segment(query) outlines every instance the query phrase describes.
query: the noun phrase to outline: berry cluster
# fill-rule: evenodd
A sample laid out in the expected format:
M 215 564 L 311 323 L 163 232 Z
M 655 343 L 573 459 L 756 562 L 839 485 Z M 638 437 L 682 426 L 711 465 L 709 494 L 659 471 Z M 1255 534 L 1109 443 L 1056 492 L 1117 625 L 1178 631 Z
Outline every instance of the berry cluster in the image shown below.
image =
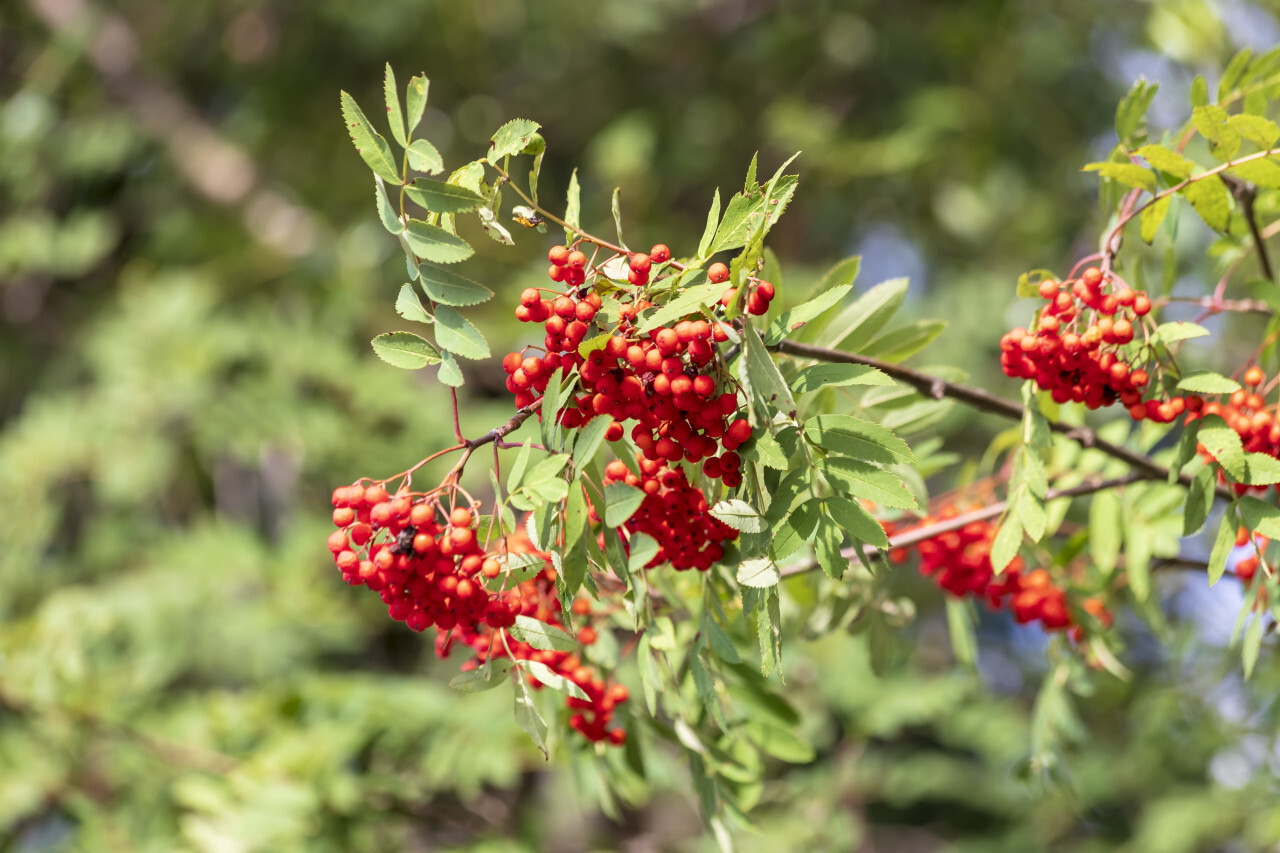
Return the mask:
M 508 657 L 540 663 L 578 686 L 588 698 L 566 697 L 566 706 L 576 712 L 569 718 L 570 726 L 593 742 L 606 740 L 615 745 L 625 744 L 626 732 L 619 728 L 609 728 L 616 707 L 628 699 L 629 693 L 624 685 L 605 681 L 575 653 L 567 651 L 539 650 L 517 640 L 504 630 L 496 637 L 494 630 L 486 626 L 476 626 L 467 630 L 456 630 L 449 635 L 441 634 L 436 639 L 437 652 L 442 658 L 448 655 L 455 640 L 474 650 L 476 657 L 462 665 L 461 670 L 468 671 L 483 665 L 487 660 Z M 555 585 L 556 572 L 548 560 L 543 571 L 500 595 L 515 608 L 515 613 L 561 628 L 561 608 Z M 523 528 L 505 538 L 508 554 L 537 554 Z M 578 631 L 577 638 L 583 646 L 593 645 L 597 638 L 596 630 L 588 625 Z M 574 601 L 574 612 L 584 616 L 590 612 L 590 604 L 585 598 Z M 535 690 L 544 686 L 531 674 L 526 674 L 526 680 Z
M 333 521 L 339 529 L 329 536 L 328 546 L 346 582 L 379 591 L 391 617 L 418 632 L 435 625 L 437 653 L 445 657 L 456 640 L 474 649 L 481 663 L 490 655 L 540 662 L 581 687 L 588 699 L 568 698 L 569 707 L 582 710 L 570 720 L 572 726 L 593 741 L 625 742 L 624 730 L 607 730 L 615 706 L 628 698 L 625 686 L 607 684 L 570 652 L 540 651 L 516 640 L 506 631 L 521 614 L 562 628 L 559 603 L 555 590 L 555 570 L 548 565 L 539 575 L 513 589 L 494 593 L 483 582 L 501 574 L 501 563 L 477 541 L 472 511 L 460 506 L 446 512 L 435 499 L 404 493 L 391 496 L 382 485 L 338 487 L 333 494 Z M 534 552 L 524 532 L 507 538 L 508 551 L 514 553 Z M 586 627 L 579 634 L 580 641 L 588 645 L 596 639 L 594 630 Z M 475 668 L 475 660 L 462 668 Z M 542 684 L 529 676 L 535 687 Z
M 767 281 L 757 279 L 748 283 L 748 290 L 744 309 L 748 314 L 762 316 L 768 312 L 770 303 L 775 296 L 776 290 L 773 284 Z M 714 263 L 708 269 L 708 280 L 713 283 L 723 283 L 729 280 L 729 269 L 724 263 Z M 721 307 L 729 308 L 738 298 L 738 289 L 731 287 L 724 291 L 720 301 Z
M 742 482 L 737 449 L 753 435 L 747 419 L 733 416 L 739 411 L 736 389 L 724 368 L 717 345 L 729 339 L 724 326 L 699 317 L 640 333 L 637 314 L 653 304 L 644 296 L 653 270 L 670 259 L 669 249 L 659 243 L 649 254 L 637 253 L 628 258 L 630 301 L 620 305 L 618 326 L 611 329 L 601 323 L 601 299 L 595 288 L 596 279 L 611 290 L 602 266 L 589 267 L 585 253 L 558 245 L 549 252 L 551 280 L 570 285 L 566 291 L 546 300 L 534 287 L 523 291 L 515 316 L 524 321 L 545 323 L 544 356 L 509 353 L 503 360 L 507 388 L 514 394 L 517 407 L 529 406 L 543 393 L 553 372 L 576 373 L 580 389 L 559 414 L 561 424 L 574 429 L 599 416 L 612 419 L 605 436 L 611 442 L 623 438 L 625 422 L 635 421 L 630 435 L 647 459 L 655 461 L 703 463 L 703 472 L 733 488 Z M 603 339 L 600 346 L 583 354 L 578 349 L 589 336 Z M 757 299 L 774 290 L 761 281 L 752 296 Z
M 1150 350 L 1144 346 L 1135 354 L 1124 350 L 1153 307 L 1147 293 L 1119 286 L 1097 268 L 1088 268 L 1077 280 L 1062 282 L 1047 280 L 1039 284 L 1039 294 L 1046 302 L 1033 331 L 1017 327 L 1000 339 L 1002 370 L 1010 377 L 1034 380 L 1041 389 L 1048 391 L 1057 403 L 1078 402 L 1094 409 L 1122 402 L 1135 420 L 1148 419 L 1169 424 L 1187 408 L 1184 398 L 1142 400 L 1151 378 L 1144 361 L 1136 361 Z
M 984 598 L 993 609 L 1008 608 L 1019 624 L 1039 622 L 1046 631 L 1072 630 L 1072 636 L 1078 639 L 1084 634 L 1073 618 L 1068 606 L 1066 590 L 1054 584 L 1048 572 L 1040 568 L 1025 573 L 1022 558 L 1016 555 L 999 577 L 994 574 L 990 553 L 997 526 L 986 520 L 971 522 L 958 529 L 921 542 L 916 546 L 919 556 L 921 573 L 932 578 L 943 589 L 957 597 L 972 596 Z M 950 505 L 934 516 L 926 516 L 919 521 L 920 527 L 956 518 L 960 510 Z M 1107 625 L 1111 618 L 1097 599 L 1088 599 L 1082 604 L 1086 611 Z M 897 548 L 890 551 L 890 560 L 899 564 L 908 560 L 907 548 Z M 895 532 L 895 524 L 885 523 L 886 531 Z
M 678 570 L 697 569 L 704 572 L 725 556 L 724 542 L 737 538 L 738 532 L 710 514 L 708 502 L 702 491 L 689 484 L 683 469 L 642 458 L 637 460 L 641 476 L 632 473 L 623 461 L 614 460 L 606 467 L 605 483 L 622 482 L 645 491 L 645 497 L 640 506 L 623 527 L 627 534 L 643 533 L 653 538 L 659 545 L 657 553 L 645 566 L 651 568 L 668 561 Z M 599 520 L 592 508 L 592 520 Z

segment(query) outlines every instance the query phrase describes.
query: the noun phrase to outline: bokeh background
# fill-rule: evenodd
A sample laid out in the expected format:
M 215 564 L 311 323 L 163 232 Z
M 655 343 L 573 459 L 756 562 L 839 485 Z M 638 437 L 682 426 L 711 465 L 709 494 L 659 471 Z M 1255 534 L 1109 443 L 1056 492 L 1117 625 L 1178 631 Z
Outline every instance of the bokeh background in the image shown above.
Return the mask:
M 630 241 L 693 250 L 714 188 L 733 192 L 757 149 L 765 174 L 799 148 L 800 193 L 771 240 L 783 267 L 783 301 L 795 301 L 830 262 L 863 253 L 859 290 L 893 275 L 913 278 L 908 313 L 951 321 L 943 337 L 913 363 L 950 365 L 1011 396 L 1017 391 L 993 369 L 998 334 L 1026 317 L 1013 303 L 1013 280 L 1029 267 L 1065 268 L 1097 240 L 1096 181 L 1077 170 L 1112 146 L 1114 103 L 1140 73 L 1162 83 L 1151 116 L 1157 130 L 1182 122 L 1191 77 L 1215 79 L 1234 50 L 1280 43 L 1280 7 L 1268 0 L 1021 0 L 830 2 L 791 0 L 454 1 L 7 0 L 0 16 L 0 851 L 707 851 L 683 766 L 662 749 L 649 752 L 646 783 L 605 817 L 591 753 L 566 740 L 548 765 L 512 723 L 505 690 L 463 697 L 444 685 L 458 661 L 436 662 L 429 643 L 389 621 L 375 599 L 343 586 L 326 553 L 329 490 L 363 475 L 386 477 L 450 441 L 446 395 L 430 375 L 399 371 L 376 360 L 368 339 L 404 325 L 391 310 L 404 264 L 374 215 L 368 174 L 342 129 L 336 93 L 347 88 L 376 116 L 384 62 L 433 81 L 423 130 L 453 167 L 482 154 L 495 127 L 516 115 L 540 121 L 549 144 L 541 195 L 554 201 L 580 166 L 586 222 L 609 229 L 608 194 L 619 185 Z M 1071 698 L 1080 715 L 1032 716 L 1045 660 L 1043 635 L 992 616 L 982 622 L 977 676 L 954 666 L 939 596 L 904 578 L 919 607 L 882 677 L 870 671 L 866 634 L 787 642 L 787 692 L 818 755 L 801 766 L 770 761 L 744 851 L 1273 851 L 1280 840 L 1275 699 L 1280 673 L 1267 649 L 1251 683 L 1226 645 L 1240 590 L 1172 572 L 1159 581 L 1166 620 L 1155 632 L 1127 620 L 1129 682 L 1099 675 L 1093 696 Z M 478 238 L 468 273 L 499 292 L 475 317 L 501 353 L 524 334 L 509 313 L 517 293 L 542 274 L 547 239 L 520 233 L 514 250 Z M 473 434 L 511 410 L 496 363 L 466 363 L 463 428 Z M 962 458 L 977 458 L 1000 425 L 956 411 L 935 429 Z M 1042 786 L 1022 771 L 1046 725 L 1070 748 L 1062 785 Z M 1190 227 L 1178 286 L 1198 292 L 1213 273 Z

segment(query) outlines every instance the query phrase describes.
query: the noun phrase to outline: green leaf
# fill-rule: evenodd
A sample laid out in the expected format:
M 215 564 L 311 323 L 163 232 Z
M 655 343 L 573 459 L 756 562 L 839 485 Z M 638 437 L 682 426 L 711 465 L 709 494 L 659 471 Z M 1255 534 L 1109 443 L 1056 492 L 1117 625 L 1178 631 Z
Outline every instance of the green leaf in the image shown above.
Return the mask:
M 422 305 L 412 284 L 406 283 L 401 287 L 395 305 L 395 309 L 400 316 L 407 320 L 429 324 L 433 322 L 433 318 Z
M 1221 578 L 1224 573 L 1228 557 L 1235 546 L 1236 532 L 1236 527 L 1232 520 L 1232 516 L 1229 511 L 1225 516 L 1218 530 L 1208 563 L 1208 582 L 1211 587 Z
M 540 134 L 535 133 L 531 139 L 530 145 L 525 148 L 523 153 L 534 155 L 534 163 L 529 175 L 530 198 L 535 207 L 538 202 L 538 188 L 540 172 L 546 151 L 546 141 Z M 535 211 L 529 208 L 514 208 L 513 215 L 519 213 L 527 219 L 537 215 Z M 540 232 L 545 232 L 545 226 L 537 226 Z
M 1167 196 L 1155 200 L 1141 210 L 1140 223 L 1141 239 L 1149 245 L 1154 239 L 1170 208 L 1172 201 L 1172 196 Z
M 737 582 L 743 586 L 753 588 L 765 588 L 776 586 L 782 578 L 776 564 L 769 558 L 760 558 L 743 562 L 738 568 L 736 576 Z
M 1199 180 L 1184 187 L 1180 192 L 1189 202 L 1205 223 L 1216 231 L 1225 232 L 1228 226 L 1231 209 L 1231 196 L 1224 183 L 1215 176 L 1211 179 Z
M 1202 420 L 1197 419 L 1185 425 L 1177 446 L 1173 460 L 1170 462 L 1168 480 L 1171 485 L 1177 482 L 1183 467 L 1196 457 L 1197 453 L 1198 435 Z
M 760 533 L 764 529 L 762 517 L 751 505 L 740 499 L 718 501 L 710 510 L 710 514 L 725 524 L 737 530 L 750 533 Z
M 1160 324 L 1156 330 L 1156 334 L 1160 341 L 1167 345 L 1175 342 L 1210 335 L 1209 331 L 1202 326 L 1191 322 L 1175 321 Z
M 1271 160 L 1260 159 L 1243 162 L 1229 169 L 1227 173 L 1267 189 L 1275 189 L 1280 188 L 1280 166 Z
M 975 665 L 977 656 L 977 643 L 968 606 L 964 601 L 949 595 L 946 598 L 946 615 L 953 653 L 959 663 L 971 668 Z
M 387 110 L 388 119 L 393 138 L 403 147 L 407 146 L 408 142 L 403 115 L 399 99 L 399 89 L 391 65 L 387 62 L 384 77 L 384 94 Z
M 764 752 L 791 764 L 806 764 L 812 762 L 816 755 L 813 746 L 800 738 L 792 731 L 757 720 L 749 720 L 743 728 L 745 735 Z
M 521 488 L 525 492 L 544 501 L 558 501 L 564 499 L 568 490 L 567 483 L 559 474 L 568 463 L 570 457 L 566 454 L 555 454 L 540 461 L 529 471 Z
M 385 229 L 396 236 L 405 231 L 397 213 L 385 195 L 384 185 L 375 179 L 375 197 L 379 218 Z
M 1219 160 L 1228 160 L 1236 154 L 1241 144 L 1241 135 L 1227 123 L 1228 114 L 1222 107 L 1215 105 L 1194 106 L 1192 113 L 1193 123 L 1200 134 L 1211 143 L 1211 151 Z
M 1183 529 L 1183 536 L 1192 536 L 1202 528 L 1213 505 L 1216 480 L 1216 468 L 1211 465 L 1206 465 L 1198 471 L 1188 492 L 1184 510 Z
M 771 403 L 781 412 L 790 413 L 796 411 L 796 405 L 787 384 L 754 328 L 748 325 L 743 330 L 744 351 L 745 356 L 740 369 L 749 373 L 749 383 L 765 400 Z
M 572 171 L 568 186 L 564 220 L 567 226 L 565 230 L 566 244 L 571 243 L 575 238 L 580 228 L 580 187 L 577 176 L 577 168 Z
M 832 456 L 816 460 L 815 465 L 832 487 L 849 496 L 869 500 L 881 506 L 905 509 L 917 509 L 917 502 L 898 476 L 875 466 L 840 456 Z
M 483 303 L 491 298 L 494 294 L 492 290 L 470 279 L 444 267 L 428 263 L 423 263 L 419 265 L 420 279 L 429 298 L 438 303 L 446 305 L 462 307 Z
M 1227 473 L 1237 480 L 1243 481 L 1247 473 L 1245 466 L 1245 457 L 1240 435 L 1216 415 L 1203 417 L 1198 435 L 1198 439 Z
M 759 188 L 757 181 L 758 151 L 754 153 L 746 174 L 743 193 L 748 195 L 757 192 Z
M 507 493 L 515 492 L 520 486 L 527 468 L 530 455 L 532 438 L 524 442 L 508 474 Z
M 482 359 L 490 357 L 490 349 L 480 330 L 455 309 L 441 304 L 436 310 L 436 341 L 439 347 L 468 359 Z
M 604 518 L 606 526 L 613 528 L 621 527 L 639 509 L 645 497 L 645 492 L 624 483 L 615 482 L 606 485 L 604 489 L 605 499 L 605 509 Z
M 1245 474 L 1241 481 L 1252 486 L 1265 486 L 1280 483 L 1280 460 L 1265 453 L 1258 453 L 1250 452 L 1245 454 L 1244 460 Z
M 1140 127 L 1142 120 L 1158 89 L 1158 84 L 1148 83 L 1142 79 L 1138 79 L 1118 105 L 1115 117 L 1115 127 L 1120 140 L 1126 142 L 1134 137 Z
M 851 385 L 871 385 L 886 386 L 895 384 L 893 379 L 877 369 L 867 365 L 822 363 L 801 369 L 789 385 L 795 394 L 802 394 L 820 390 L 826 387 L 837 387 Z
M 1089 543 L 1090 555 L 1099 571 L 1105 576 L 1109 576 L 1114 570 L 1117 564 L 1122 541 L 1122 527 L 1121 522 L 1123 511 L 1121 500 L 1113 489 L 1094 494 L 1089 509 Z
M 420 122 L 424 114 L 428 98 L 429 86 L 429 79 L 424 75 L 418 75 L 411 78 L 408 85 L 406 97 L 407 115 L 407 132 L 411 135 Z
M 493 207 L 483 207 L 477 212 L 480 223 L 487 236 L 501 245 L 510 246 L 515 245 L 509 230 L 499 222 Z
M 1185 180 L 1191 176 L 1195 163 L 1184 156 L 1162 145 L 1152 144 L 1137 148 L 1133 153 L 1147 161 L 1155 169 L 1170 174 L 1181 180 Z
M 466 383 L 459 365 L 452 353 L 446 351 L 440 353 L 440 365 L 437 375 L 440 382 L 451 387 L 460 387 Z
M 1280 538 L 1280 509 L 1257 498 L 1251 496 L 1247 496 L 1240 499 L 1237 506 L 1243 525 L 1253 532 L 1274 539 Z
M 757 227 L 762 225 L 768 216 L 773 222 L 784 211 L 795 191 L 797 184 L 797 176 L 782 176 L 775 185 L 772 198 L 777 200 L 777 204 L 770 205 L 765 193 L 749 197 L 742 193 L 734 195 L 730 201 L 710 246 L 708 256 L 724 251 L 744 247 Z
M 708 251 L 718 226 L 721 203 L 718 187 L 714 192 L 712 205 L 709 210 L 704 231 L 698 245 L 697 258 L 702 259 L 708 258 Z
M 877 424 L 847 415 L 819 415 L 805 422 L 804 427 L 805 436 L 814 443 L 829 450 L 852 458 L 887 464 L 916 461 L 910 448 L 890 431 Z
M 1252 50 L 1246 48 L 1237 52 L 1232 58 L 1224 71 L 1219 83 L 1218 92 L 1218 100 L 1222 101 L 1232 93 L 1239 84 L 1249 64 L 1253 54 Z
M 632 533 L 628 541 L 628 569 L 633 573 L 640 571 L 648 565 L 658 554 L 660 547 L 656 540 L 644 533 Z
M 908 288 L 908 279 L 896 278 L 877 284 L 843 310 L 823 331 L 816 342 L 820 346 L 857 352 L 883 328 L 902 304 Z
M 1234 381 L 1213 371 L 1201 370 L 1193 370 L 1184 374 L 1177 384 L 1178 390 L 1209 394 L 1229 394 L 1240 389 L 1240 385 Z
M 1209 103 L 1208 85 L 1203 76 L 1197 75 L 1193 80 L 1190 90 L 1190 102 L 1193 108 L 1201 107 Z
M 825 502 L 830 517 L 856 540 L 868 543 L 882 549 L 887 549 L 889 545 L 886 533 L 880 523 L 857 502 L 843 497 L 828 497 Z
M 540 621 L 528 616 L 517 615 L 513 626 L 506 629 L 512 637 L 541 651 L 575 651 L 578 645 L 576 639 L 561 628 Z
M 529 145 L 534 134 L 539 130 L 540 126 L 537 122 L 525 119 L 513 119 L 504 124 L 492 137 L 491 147 L 487 157 L 491 163 L 511 155 L 519 153 Z
M 1228 125 L 1243 137 L 1255 144 L 1260 150 L 1267 150 L 1273 147 L 1280 138 L 1280 126 L 1263 116 L 1241 114 L 1232 116 L 1228 120 Z
M 826 515 L 820 517 L 814 543 L 815 558 L 826 576 L 839 581 L 849 566 L 849 559 L 840 553 L 845 531 Z
M 704 612 L 701 626 L 704 633 L 708 638 L 711 648 L 717 657 L 730 664 L 740 663 L 740 656 L 731 639 L 710 614 L 709 612 Z
M 384 361 L 394 366 L 406 369 L 417 369 L 441 361 L 441 354 L 432 344 L 415 334 L 408 332 L 392 332 L 380 335 L 374 338 L 371 343 L 376 354 Z
M 1017 553 L 1023 539 L 1023 528 L 1017 517 L 1010 512 L 1001 523 L 991 547 L 991 559 L 993 570 L 998 574 L 1004 570 Z
M 626 248 L 626 243 L 623 237 L 622 222 L 620 207 L 620 187 L 615 187 L 612 197 L 611 208 L 616 230 L 619 246 Z
M 443 229 L 420 220 L 409 218 L 405 237 L 416 256 L 422 259 L 439 263 L 455 263 L 469 258 L 473 253 L 473 249 L 467 242 Z
M 360 156 L 376 175 L 391 184 L 400 185 L 402 181 L 392 150 L 386 141 L 372 126 L 354 99 L 343 90 L 340 94 L 341 110 L 348 131 Z
M 408 146 L 407 153 L 410 168 L 417 172 L 431 174 L 438 174 L 444 170 L 444 162 L 437 149 L 427 139 L 416 139 Z
M 573 463 L 575 471 L 584 471 L 594 458 L 604 440 L 605 434 L 612 422 L 609 417 L 595 417 L 581 427 L 578 438 L 573 450 Z
M 1255 614 L 1252 619 L 1245 633 L 1242 646 L 1242 661 L 1245 678 L 1249 679 L 1258 660 L 1263 634 L 1263 624 L 1264 620 L 1261 615 Z
M 776 561 L 784 560 L 798 549 L 816 533 L 820 517 L 816 503 L 812 501 L 807 501 L 797 506 L 781 523 L 773 526 L 773 536 L 768 545 L 770 555 Z
M 789 466 L 787 457 L 777 439 L 768 432 L 761 432 L 739 451 L 745 458 L 756 460 L 762 465 L 779 470 L 786 470 Z
M 1081 171 L 1093 171 L 1105 178 L 1114 180 L 1128 187 L 1144 190 L 1154 195 L 1156 191 L 1157 184 L 1155 175 L 1150 171 L 1134 163 L 1096 162 L 1085 165 Z
M 588 696 L 576 683 L 555 672 L 545 664 L 535 660 L 523 659 L 519 663 L 520 668 L 530 673 L 540 682 L 546 686 L 580 700 L 587 700 Z
M 426 178 L 420 178 L 405 187 L 405 192 L 413 202 L 434 213 L 445 213 L 454 214 L 472 211 L 484 204 L 484 198 L 466 187 Z
M 945 320 L 920 320 L 909 325 L 889 330 L 882 333 L 862 348 L 861 352 L 868 356 L 891 362 L 901 361 L 922 350 L 937 337 L 948 326 Z
M 852 290 L 853 284 L 846 284 L 835 287 L 804 303 L 781 314 L 772 322 L 763 336 L 766 343 L 772 345 L 781 340 L 833 306 Z
M 486 691 L 497 687 L 507 682 L 507 676 L 514 664 L 510 659 L 500 658 L 489 662 L 488 666 L 480 666 L 473 670 L 456 675 L 449 682 L 450 687 L 461 692 L 470 693 Z
M 544 758 L 548 758 L 546 744 L 547 724 L 537 709 L 531 692 L 522 679 L 516 679 L 514 716 L 517 723 L 531 738 L 536 746 L 543 754 Z
M 706 274 L 703 270 L 692 270 L 682 274 L 678 280 L 679 295 L 644 318 L 636 330 L 641 334 L 666 325 L 689 314 L 698 313 L 707 313 L 703 310 L 717 301 L 724 289 L 723 285 L 710 283 L 703 281 Z

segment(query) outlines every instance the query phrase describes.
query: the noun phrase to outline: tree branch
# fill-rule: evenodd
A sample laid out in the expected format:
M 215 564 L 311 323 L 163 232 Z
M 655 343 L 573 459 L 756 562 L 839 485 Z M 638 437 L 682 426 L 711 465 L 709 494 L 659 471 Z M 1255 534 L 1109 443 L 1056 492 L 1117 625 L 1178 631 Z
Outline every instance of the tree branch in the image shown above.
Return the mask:
M 1267 279 L 1274 282 L 1275 278 L 1263 237 L 1259 229 L 1254 205 L 1257 189 L 1253 184 L 1226 174 L 1220 174 L 1220 178 L 1240 203 L 1256 247 L 1262 272 Z
M 778 352 L 825 362 L 859 364 L 873 367 L 895 379 L 915 388 L 925 396 L 935 399 L 953 398 L 972 408 L 1013 420 L 1021 420 L 1025 412 L 1024 406 L 981 389 L 959 384 L 906 367 L 851 353 L 785 340 L 770 348 Z M 1167 480 L 1171 471 L 1147 457 L 1101 438 L 1092 428 L 1067 425 L 1058 421 L 1048 420 L 1049 428 L 1089 448 L 1093 448 L 1123 461 L 1144 474 L 1143 479 Z M 1232 496 L 1231 490 L 1220 484 L 1215 491 L 1219 497 L 1229 500 Z M 1193 483 L 1191 476 L 1180 475 L 1177 480 L 1188 487 Z

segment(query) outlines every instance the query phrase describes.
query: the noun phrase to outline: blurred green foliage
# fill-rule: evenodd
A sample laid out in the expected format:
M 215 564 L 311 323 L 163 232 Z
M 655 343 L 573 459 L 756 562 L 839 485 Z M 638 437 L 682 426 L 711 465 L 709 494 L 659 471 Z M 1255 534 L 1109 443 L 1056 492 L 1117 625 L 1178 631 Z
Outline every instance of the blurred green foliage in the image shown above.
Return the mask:
M 587 227 L 608 222 L 608 192 L 620 185 L 631 240 L 687 247 L 697 238 L 713 188 L 732 189 L 757 148 L 766 169 L 802 148 L 800 193 L 773 238 L 792 300 L 830 260 L 865 249 L 862 288 L 892 274 L 914 273 L 912 312 L 952 323 L 930 356 L 997 386 L 993 355 L 1016 274 L 1092 251 L 1094 182 L 1076 169 L 1110 146 L 1113 103 L 1139 69 L 1158 74 L 1179 105 L 1192 71 L 1214 76 L 1234 46 L 1276 39 L 1278 20 L 1251 3 L 1026 0 L 771 3 L 724 0 L 287 3 L 32 0 L 7 7 L 0 32 L 0 560 L 0 849 L 11 851 L 705 850 L 685 768 L 655 748 L 627 806 L 602 800 L 595 754 L 567 741 L 548 767 L 512 722 L 504 691 L 458 696 L 438 676 L 456 669 L 338 580 L 324 549 L 329 489 L 363 475 L 387 476 L 451 441 L 442 388 L 377 362 L 366 342 L 389 328 L 403 264 L 372 216 L 366 172 L 339 129 L 337 90 L 376 104 L 383 61 L 433 78 L 424 132 L 452 164 L 477 156 L 500 121 L 519 114 L 540 121 L 549 144 L 542 194 L 550 199 L 580 165 Z M 1030 711 L 1045 665 L 1040 634 L 984 622 L 978 676 L 954 668 L 940 600 L 903 577 L 922 610 L 878 678 L 868 665 L 875 632 L 788 643 L 787 689 L 818 752 L 810 764 L 768 763 L 743 850 L 1186 851 L 1273 849 L 1280 842 L 1275 701 L 1280 671 L 1265 655 L 1251 682 L 1241 683 L 1205 621 L 1231 619 L 1231 593 L 1172 578 L 1164 587 L 1174 613 L 1163 646 L 1131 624 L 1133 681 L 1076 673 L 1049 721 Z M 481 254 L 469 271 L 500 293 L 479 318 L 497 345 L 518 341 L 513 295 L 540 276 L 545 243 L 525 237 L 512 252 L 473 239 Z M 469 363 L 464 412 L 467 432 L 498 422 L 508 408 L 497 364 Z M 953 449 L 974 455 L 995 427 L 958 410 L 940 427 Z M 1037 766 L 1033 733 L 1050 726 L 1073 743 L 1069 767 Z

